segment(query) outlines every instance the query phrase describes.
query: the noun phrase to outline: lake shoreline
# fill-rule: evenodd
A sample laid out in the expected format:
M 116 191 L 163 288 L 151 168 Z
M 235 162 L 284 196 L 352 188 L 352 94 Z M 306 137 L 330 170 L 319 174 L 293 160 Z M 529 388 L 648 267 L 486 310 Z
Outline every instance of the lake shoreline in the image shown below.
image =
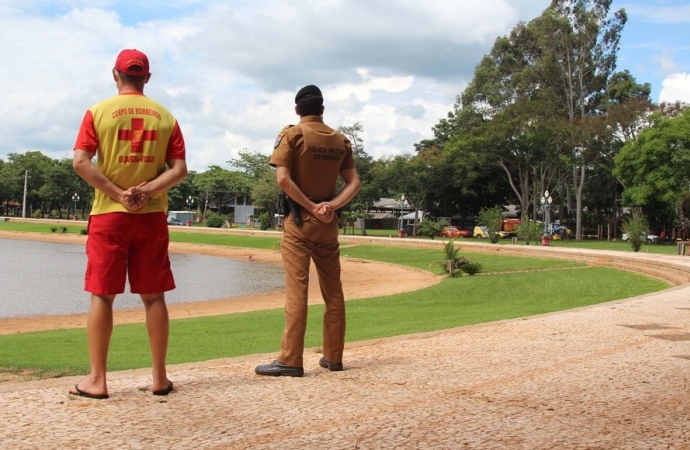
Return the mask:
M 347 300 L 376 297 L 422 289 L 440 282 L 440 278 L 426 271 L 391 264 L 341 257 L 342 279 Z M 277 308 L 283 308 L 285 293 L 283 289 L 271 293 L 241 296 L 214 300 L 173 304 L 168 306 L 171 320 L 197 317 L 210 316 Z M 0 319 L 0 334 L 9 334 L 68 328 L 84 328 L 86 324 L 86 313 L 89 302 L 89 294 L 82 291 L 84 302 L 84 314 L 25 316 Z M 171 242 L 169 248 L 171 252 L 217 256 L 271 264 L 282 264 L 280 253 L 276 251 L 233 247 Z M 0 238 L 85 245 L 87 236 L 78 235 L 4 231 L 0 231 Z M 135 323 L 145 323 L 143 307 L 114 310 L 114 324 Z M 309 291 L 309 304 L 319 304 L 323 302 L 319 288 L 315 270 L 312 269 Z

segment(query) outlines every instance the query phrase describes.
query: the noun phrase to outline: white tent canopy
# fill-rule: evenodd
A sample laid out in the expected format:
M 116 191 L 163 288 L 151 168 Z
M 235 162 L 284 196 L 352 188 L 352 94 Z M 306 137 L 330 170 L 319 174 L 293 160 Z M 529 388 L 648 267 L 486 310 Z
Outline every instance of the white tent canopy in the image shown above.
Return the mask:
M 411 212 L 404 215 L 403 216 L 403 220 L 414 220 L 415 218 L 415 212 Z M 418 210 L 418 212 L 417 219 L 421 221 L 424 215 L 424 212 L 420 210 Z

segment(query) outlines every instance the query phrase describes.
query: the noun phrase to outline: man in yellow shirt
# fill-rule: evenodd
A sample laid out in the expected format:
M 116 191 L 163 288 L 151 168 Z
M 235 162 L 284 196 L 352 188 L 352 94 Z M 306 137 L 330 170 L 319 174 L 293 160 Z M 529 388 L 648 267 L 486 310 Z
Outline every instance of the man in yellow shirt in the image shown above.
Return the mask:
M 164 293 L 175 288 L 168 255 L 167 200 L 166 191 L 186 177 L 185 143 L 177 121 L 165 107 L 144 95 L 144 87 L 151 77 L 148 58 L 141 51 L 126 49 L 118 55 L 113 72 L 118 94 L 91 107 L 85 114 L 74 147 L 73 167 L 82 178 L 95 188 L 95 197 L 89 219 L 86 251 L 88 260 L 85 278 L 85 291 L 92 293 L 87 320 L 87 333 L 90 361 L 90 375 L 70 389 L 71 394 L 94 399 L 108 399 L 106 376 L 107 357 L 113 326 L 113 305 L 116 295 L 123 292 L 128 277 L 131 292 L 139 294 L 144 304 L 153 364 L 153 378 L 152 391 L 154 395 L 166 395 L 173 390 L 173 383 L 167 378 L 166 361 L 168 344 L 169 322 Z M 91 163 L 95 155 L 97 163 Z

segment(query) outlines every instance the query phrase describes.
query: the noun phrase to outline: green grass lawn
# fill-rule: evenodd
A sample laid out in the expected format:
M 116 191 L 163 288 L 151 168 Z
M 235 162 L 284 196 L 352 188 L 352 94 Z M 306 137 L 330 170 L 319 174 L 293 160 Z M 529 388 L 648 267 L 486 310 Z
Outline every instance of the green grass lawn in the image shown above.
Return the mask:
M 473 277 L 445 278 L 440 284 L 414 292 L 347 302 L 348 342 L 412 333 L 433 331 L 466 325 L 527 316 L 615 300 L 661 290 L 667 287 L 665 283 L 647 276 L 609 268 L 591 267 L 565 261 L 467 252 L 462 252 L 463 256 L 483 265 L 485 274 Z M 283 325 L 283 309 L 270 310 L 172 321 L 169 360 L 171 364 L 278 351 Z M 25 372 L 37 377 L 63 376 L 86 373 L 88 369 L 85 329 L 71 329 L 4 335 L 0 335 L 0 372 Z M 145 328 L 143 324 L 115 325 L 109 359 L 109 370 L 122 370 L 151 366 Z M 388 262 L 428 270 L 430 263 L 443 257 L 442 250 L 363 245 L 343 247 L 343 256 Z M 175 241 L 275 249 L 279 241 L 276 237 L 257 237 L 171 232 L 171 239 Z M 323 305 L 310 307 L 306 347 L 320 346 Z M 16 223 L 14 230 L 49 232 L 50 225 Z M 6 229 L 11 222 L 0 222 L 0 230 Z M 75 227 L 73 232 L 78 233 L 82 227 Z

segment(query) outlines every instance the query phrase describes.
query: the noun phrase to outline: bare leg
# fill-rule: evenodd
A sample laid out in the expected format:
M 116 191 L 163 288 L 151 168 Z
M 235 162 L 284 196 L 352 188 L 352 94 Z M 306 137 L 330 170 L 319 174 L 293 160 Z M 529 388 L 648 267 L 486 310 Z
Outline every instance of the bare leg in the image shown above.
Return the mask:
M 89 376 L 78 384 L 79 389 L 90 394 L 108 394 L 106 379 L 106 371 L 108 351 L 113 328 L 113 303 L 116 295 L 98 295 L 92 294 L 90 306 L 87 317 L 87 334 L 90 362 L 90 372 Z M 73 388 L 69 391 L 76 394 L 76 392 Z
M 166 389 L 168 385 L 166 366 L 166 361 L 168 345 L 169 329 L 169 318 L 164 293 L 155 294 L 141 295 L 146 311 L 146 320 L 152 358 L 152 372 L 153 378 L 152 391 L 156 391 Z

